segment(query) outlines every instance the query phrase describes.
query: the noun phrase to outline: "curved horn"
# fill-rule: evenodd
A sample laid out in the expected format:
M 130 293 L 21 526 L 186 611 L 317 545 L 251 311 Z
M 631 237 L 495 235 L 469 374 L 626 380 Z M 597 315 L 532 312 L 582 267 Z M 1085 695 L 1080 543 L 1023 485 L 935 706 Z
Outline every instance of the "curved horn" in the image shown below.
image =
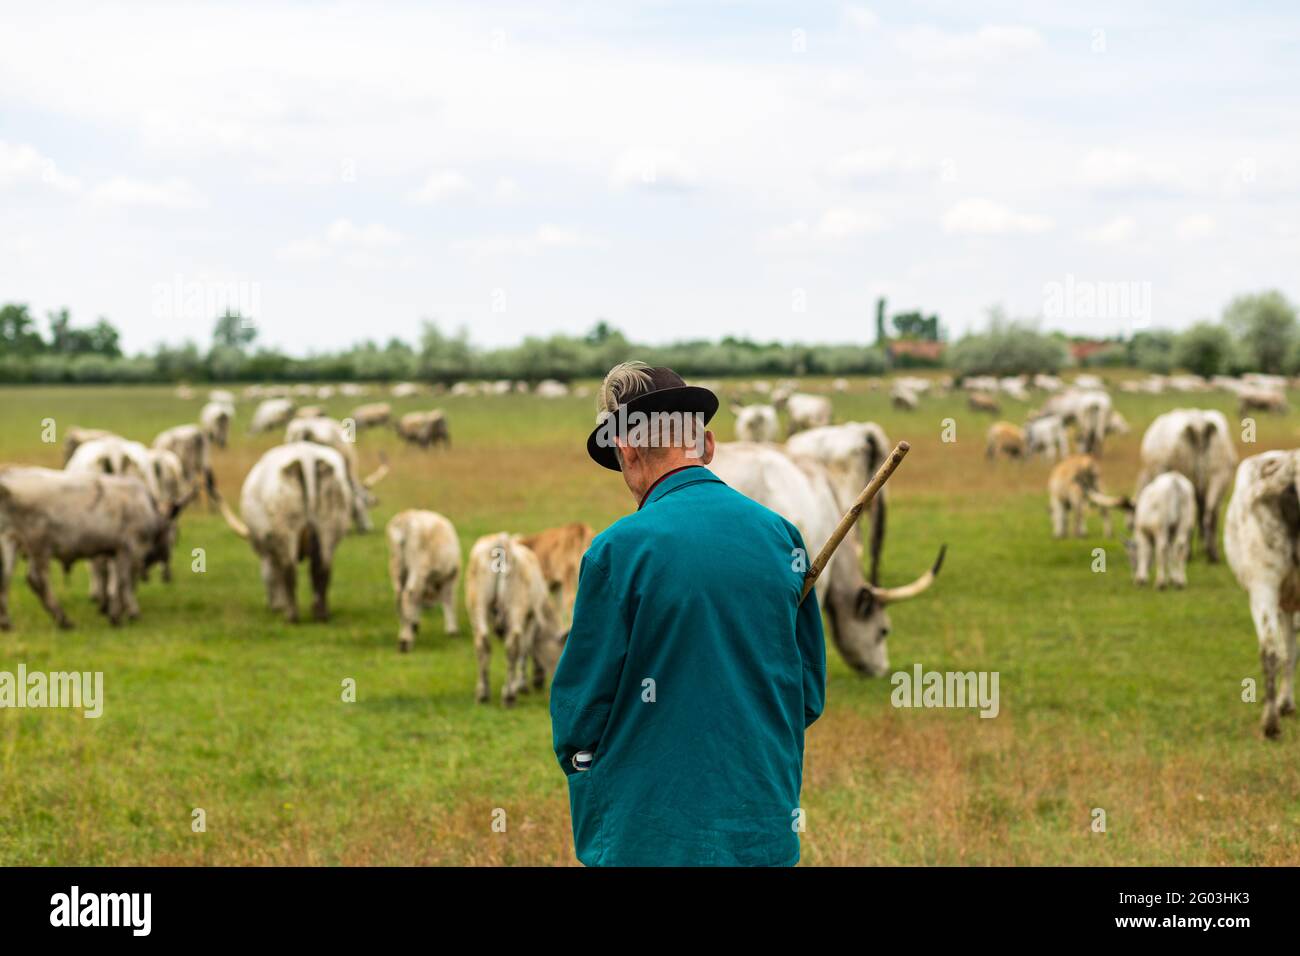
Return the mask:
M 380 453 L 380 467 L 370 475 L 363 479 L 362 484 L 366 489 L 372 488 L 385 478 L 389 473 L 389 468 L 387 455 L 382 451 Z
M 932 567 L 913 582 L 907 585 L 895 588 L 884 588 L 873 585 L 868 585 L 877 601 L 885 604 L 892 603 L 916 597 L 929 588 L 934 582 L 942 566 L 946 553 L 946 543 L 940 549 L 935 562 Z
M 883 486 L 873 502 L 871 519 L 870 560 L 868 581 L 873 585 L 878 584 L 880 564 L 886 524 L 885 490 Z M 884 450 L 878 446 L 874 435 L 869 435 L 867 442 L 866 462 L 868 474 L 874 474 L 880 465 Z
M 250 533 L 248 527 L 233 512 L 224 497 L 220 497 L 218 500 L 219 507 L 223 517 L 230 528 L 240 537 L 246 539 L 250 538 Z
M 1107 509 L 1117 508 L 1126 510 L 1132 507 L 1130 500 L 1126 497 L 1109 495 L 1104 494 L 1094 490 L 1088 490 L 1087 495 L 1088 499 L 1095 505 L 1100 508 Z

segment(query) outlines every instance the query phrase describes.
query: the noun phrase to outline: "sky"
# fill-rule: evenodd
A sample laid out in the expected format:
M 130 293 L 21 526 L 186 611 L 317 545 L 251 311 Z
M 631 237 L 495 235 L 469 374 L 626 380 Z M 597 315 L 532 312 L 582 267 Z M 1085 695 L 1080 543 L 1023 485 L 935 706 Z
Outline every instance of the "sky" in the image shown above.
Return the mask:
M 950 338 L 983 325 L 990 307 L 1074 333 L 1099 335 L 1184 326 L 1217 315 L 1235 294 L 1274 288 L 1300 300 L 1300 7 L 1259 3 L 763 2 L 221 3 L 4 3 L 0 20 L 0 301 L 26 302 L 37 315 L 68 306 L 77 325 L 109 317 L 132 352 L 188 339 L 207 344 L 215 316 L 229 303 L 250 316 L 262 342 L 300 355 L 393 336 L 414 340 L 424 319 L 488 347 L 559 332 L 580 335 L 602 318 L 643 343 L 735 335 L 777 341 L 864 342 L 873 339 L 875 300 L 939 315 Z

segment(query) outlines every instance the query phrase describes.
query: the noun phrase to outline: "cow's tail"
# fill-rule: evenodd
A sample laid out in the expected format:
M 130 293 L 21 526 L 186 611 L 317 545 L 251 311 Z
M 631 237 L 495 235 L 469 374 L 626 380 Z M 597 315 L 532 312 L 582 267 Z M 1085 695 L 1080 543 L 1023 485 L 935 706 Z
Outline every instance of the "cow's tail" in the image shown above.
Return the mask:
M 504 593 L 507 587 L 509 576 L 513 572 L 510 535 L 506 532 L 501 532 L 498 537 L 497 545 L 495 550 L 499 550 L 500 557 L 497 572 L 492 577 L 492 584 L 490 604 L 496 614 L 497 610 L 504 607 Z

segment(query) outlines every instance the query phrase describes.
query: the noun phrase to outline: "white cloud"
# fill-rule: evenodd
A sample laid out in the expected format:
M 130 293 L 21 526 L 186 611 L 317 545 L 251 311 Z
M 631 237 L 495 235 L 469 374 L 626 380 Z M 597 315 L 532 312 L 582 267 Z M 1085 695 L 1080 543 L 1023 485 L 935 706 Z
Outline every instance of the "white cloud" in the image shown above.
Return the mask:
M 676 151 L 647 148 L 634 148 L 625 151 L 615 160 L 610 180 L 617 187 L 627 189 L 641 189 L 654 192 L 680 192 L 692 190 L 697 184 L 697 174 Z
M 543 224 L 529 234 L 465 238 L 452 242 L 452 248 L 457 251 L 477 256 L 514 255 L 529 255 L 548 248 L 595 248 L 605 246 L 604 240 L 580 231 L 552 224 Z
M 979 63 L 993 63 L 1037 52 L 1045 47 L 1042 36 L 1031 27 L 988 25 L 972 33 L 946 33 L 929 26 L 918 27 L 899 34 L 897 42 L 901 50 L 908 55 L 921 60 L 952 64 Z
M 1079 179 L 1084 186 L 1095 189 L 1114 191 L 1181 191 L 1190 188 L 1190 180 L 1176 164 L 1149 159 L 1126 150 L 1099 148 L 1087 152 L 1080 165 Z
M 412 200 L 419 203 L 437 203 L 468 192 L 471 187 L 470 181 L 457 169 L 434 170 L 420 188 L 409 194 Z
M 115 177 L 96 186 L 92 194 L 95 200 L 106 204 L 126 206 L 150 206 L 175 209 L 189 209 L 203 207 L 207 203 L 194 187 L 184 179 L 172 178 L 160 181 L 150 181 L 119 177 Z
M 402 238 L 400 234 L 380 224 L 373 223 L 358 227 L 350 219 L 342 218 L 332 223 L 326 231 L 326 238 L 333 244 L 364 246 L 390 246 L 399 243 Z
M 1126 242 L 1131 240 L 1137 235 L 1137 222 L 1130 216 L 1119 216 L 1084 233 L 1084 238 L 1090 242 L 1105 244 L 1114 244 Z
M 833 241 L 847 239 L 884 230 L 888 225 L 885 219 L 877 213 L 846 207 L 835 207 L 825 210 L 814 222 L 802 219 L 767 230 L 761 237 L 771 242 L 786 243 L 813 240 Z
M 506 203 L 511 202 L 518 198 L 519 194 L 519 187 L 516 181 L 509 177 L 503 177 L 498 179 L 493 189 L 492 197 L 494 201 L 501 203 Z
M 1216 230 L 1215 220 L 1207 214 L 1193 214 L 1182 218 L 1177 224 L 1175 232 L 1178 238 L 1184 241 L 1195 241 L 1209 238 L 1213 236 Z
M 29 144 L 10 144 L 0 139 L 0 188 L 18 185 L 43 184 L 60 191 L 70 192 L 80 188 L 80 182 L 75 178 L 61 173 L 52 159 L 45 156 Z
M 878 24 L 879 19 L 873 11 L 861 5 L 851 4 L 844 7 L 844 15 L 847 22 L 859 30 L 870 30 Z
M 1049 230 L 1052 225 L 1050 218 L 1040 215 L 1017 212 L 1005 206 L 984 198 L 969 198 L 959 202 L 949 209 L 943 219 L 943 228 L 946 233 L 957 235 L 996 236 L 1019 234 L 1035 234 Z
M 374 257 L 382 250 L 400 244 L 403 240 L 402 234 L 378 223 L 358 225 L 346 218 L 340 218 L 329 225 L 322 235 L 293 240 L 277 250 L 277 257 L 285 261 L 311 263 L 331 259 L 337 254 L 343 256 L 345 262 L 371 264 L 380 260 L 376 258 L 358 258 L 362 254 L 368 257 Z

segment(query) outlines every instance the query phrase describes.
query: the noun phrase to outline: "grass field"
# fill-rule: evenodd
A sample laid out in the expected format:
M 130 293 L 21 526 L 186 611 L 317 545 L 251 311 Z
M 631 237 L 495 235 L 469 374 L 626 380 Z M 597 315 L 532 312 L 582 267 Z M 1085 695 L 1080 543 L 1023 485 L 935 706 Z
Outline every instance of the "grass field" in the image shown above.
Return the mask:
M 364 469 L 386 448 L 393 467 L 374 515 L 377 532 L 345 540 L 336 561 L 330 623 L 288 625 L 267 610 L 253 552 L 201 504 L 186 512 L 174 583 L 141 586 L 142 619 L 111 630 L 89 604 L 84 566 L 58 587 L 77 629 L 59 633 L 18 576 L 14 583 L 14 631 L 0 634 L 0 669 L 104 671 L 106 704 L 98 721 L 67 710 L 0 710 L 0 864 L 573 864 L 565 780 L 553 759 L 545 694 L 525 696 L 512 712 L 499 705 L 502 654 L 494 656 L 492 703 L 473 703 L 474 659 L 462 608 L 462 636 L 445 637 L 438 613 L 427 614 L 413 654 L 399 656 L 382 527 L 402 507 L 432 507 L 455 522 L 465 552 L 478 535 L 499 530 L 527 532 L 579 518 L 601 529 L 634 506 L 619 478 L 589 463 L 582 444 L 593 415 L 590 400 L 508 396 L 436 400 L 449 414 L 454 445 L 448 454 L 399 448 L 390 433 L 366 432 L 358 443 Z M 1259 674 L 1256 643 L 1245 599 L 1225 565 L 1209 566 L 1197 546 L 1185 593 L 1138 590 L 1132 585 L 1120 535 L 1105 541 L 1093 516 L 1088 539 L 1052 541 L 1045 504 L 1046 463 L 985 462 L 984 433 L 991 419 L 967 411 L 961 395 L 925 400 L 917 413 L 893 412 L 884 391 L 857 382 L 835 401 L 837 420 L 874 420 L 914 449 L 894 480 L 883 583 L 910 581 L 947 541 L 949 558 L 933 590 L 893 611 L 892 667 L 1000 672 L 1001 714 L 981 720 L 974 711 L 893 709 L 889 681 L 854 677 L 831 649 L 827 711 L 810 732 L 804 792 L 803 864 L 1296 864 L 1300 855 L 1300 723 L 1287 720 L 1281 742 L 1265 742 L 1258 732 L 1259 705 L 1241 702 L 1241 681 Z M 107 428 L 147 442 L 164 427 L 195 419 L 201 401 L 179 401 L 169 389 L 0 389 L 0 462 L 61 465 L 60 446 L 41 443 L 42 420 Z M 1115 396 L 1134 432 L 1108 442 L 1102 476 L 1107 490 L 1131 491 L 1142 429 L 1161 411 L 1190 404 L 1236 412 L 1231 396 Z M 251 465 L 279 436 L 245 434 L 251 403 L 241 403 L 231 449 L 216 454 L 218 484 L 233 497 Z M 1248 453 L 1298 444 L 1295 418 L 1265 418 Z M 725 403 L 713 429 L 730 440 L 733 425 Z M 957 443 L 939 440 L 944 417 L 957 420 Z M 206 550 L 206 572 L 188 568 L 192 548 Z M 1096 547 L 1107 549 L 1107 573 L 1091 571 Z M 191 832 L 193 808 L 206 811 L 207 832 Z M 1002 416 L 1019 422 L 1027 406 L 1007 401 Z M 341 683 L 356 680 L 357 702 L 342 702 Z M 1092 832 L 1093 808 L 1106 812 L 1106 833 Z M 356 401 L 334 399 L 327 407 L 341 417 Z M 395 402 L 398 411 L 431 405 L 427 399 Z M 506 833 L 492 829 L 497 808 L 506 811 Z

